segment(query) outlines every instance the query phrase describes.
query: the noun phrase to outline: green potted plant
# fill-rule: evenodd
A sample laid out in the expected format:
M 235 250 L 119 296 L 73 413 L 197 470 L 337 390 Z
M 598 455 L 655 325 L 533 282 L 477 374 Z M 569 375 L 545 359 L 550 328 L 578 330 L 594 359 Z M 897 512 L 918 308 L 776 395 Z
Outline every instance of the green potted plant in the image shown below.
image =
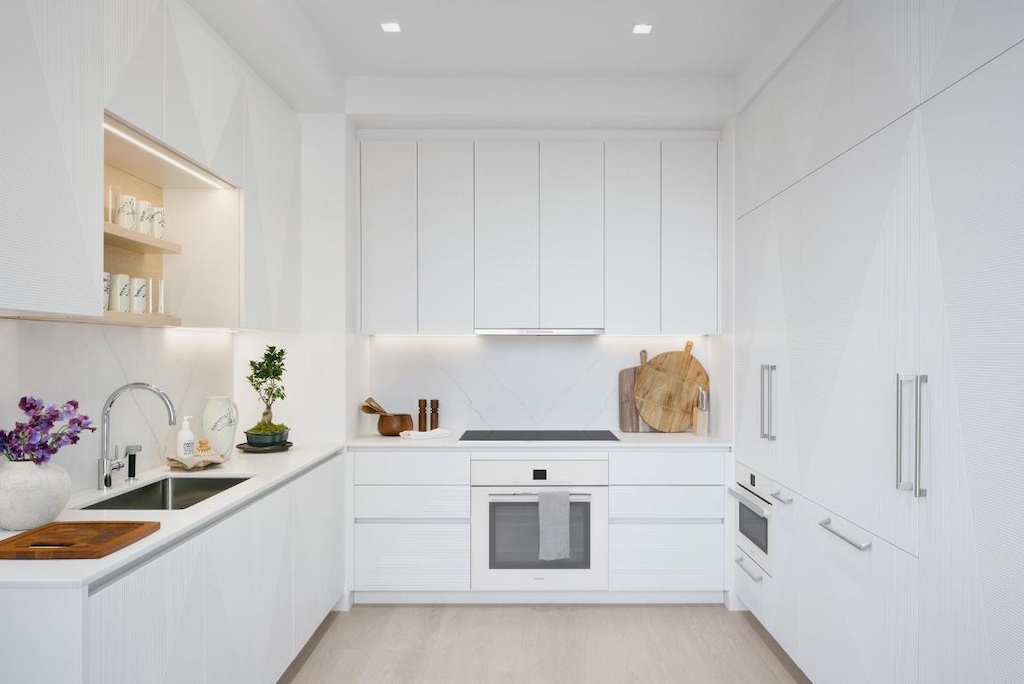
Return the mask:
M 245 431 L 248 444 L 257 447 L 279 446 L 288 441 L 288 425 L 274 423 L 272 407 L 276 400 L 285 398 L 285 391 L 282 381 L 285 365 L 286 350 L 268 344 L 262 358 L 250 361 L 250 373 L 246 378 L 264 404 L 264 408 L 260 420 L 252 427 Z

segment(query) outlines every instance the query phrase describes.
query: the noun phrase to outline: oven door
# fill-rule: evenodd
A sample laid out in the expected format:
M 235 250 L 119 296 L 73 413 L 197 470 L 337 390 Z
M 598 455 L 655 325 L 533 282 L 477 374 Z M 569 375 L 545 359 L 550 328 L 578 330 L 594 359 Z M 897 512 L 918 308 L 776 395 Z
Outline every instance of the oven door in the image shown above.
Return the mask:
M 538 488 L 518 487 L 473 487 L 471 516 L 472 540 L 472 566 L 471 585 L 474 590 L 607 590 L 607 487 L 558 487 L 570 493 L 570 559 L 543 562 L 539 558 L 539 541 Z
M 771 539 L 771 504 L 744 488 L 735 486 L 728 489 L 729 493 L 736 501 L 735 515 L 736 525 L 736 544 L 746 553 L 771 577 L 770 543 Z

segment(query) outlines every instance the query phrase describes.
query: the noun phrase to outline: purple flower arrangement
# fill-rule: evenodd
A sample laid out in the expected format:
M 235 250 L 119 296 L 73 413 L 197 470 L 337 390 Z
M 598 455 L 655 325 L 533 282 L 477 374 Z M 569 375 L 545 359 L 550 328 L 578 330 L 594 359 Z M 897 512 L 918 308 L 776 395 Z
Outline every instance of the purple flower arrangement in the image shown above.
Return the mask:
M 38 465 L 47 461 L 62 448 L 77 443 L 83 430 L 94 431 L 89 417 L 78 412 L 78 401 L 70 400 L 60 406 L 55 405 L 45 406 L 43 402 L 33 397 L 22 397 L 18 406 L 29 418 L 28 422 L 16 422 L 14 429 L 8 432 L 0 429 L 0 452 L 10 461 L 32 461 Z M 62 421 L 67 424 L 58 426 Z

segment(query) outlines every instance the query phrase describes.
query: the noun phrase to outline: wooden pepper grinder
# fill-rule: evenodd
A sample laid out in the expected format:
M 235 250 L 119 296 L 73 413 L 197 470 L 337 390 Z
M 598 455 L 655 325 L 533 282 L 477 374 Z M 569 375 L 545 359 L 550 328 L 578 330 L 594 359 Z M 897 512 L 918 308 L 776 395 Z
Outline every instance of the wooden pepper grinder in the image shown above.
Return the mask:
M 418 399 L 418 431 L 423 432 L 427 431 L 427 399 Z
M 430 402 L 431 413 L 430 420 L 430 426 L 431 430 L 437 429 L 439 421 L 438 413 L 439 405 L 439 399 L 431 399 Z

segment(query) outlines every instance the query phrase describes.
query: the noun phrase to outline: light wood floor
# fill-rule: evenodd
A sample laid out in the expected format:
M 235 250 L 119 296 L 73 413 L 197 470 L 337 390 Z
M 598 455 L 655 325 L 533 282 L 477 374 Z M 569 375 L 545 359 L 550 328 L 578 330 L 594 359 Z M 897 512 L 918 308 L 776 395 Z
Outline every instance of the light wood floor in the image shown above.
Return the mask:
M 387 682 L 466 683 L 518 682 L 564 684 L 576 682 L 769 683 L 808 682 L 772 639 L 748 613 L 729 612 L 722 606 L 682 606 L 660 605 L 624 606 L 590 606 L 499 605 L 495 606 L 357 606 L 347 613 L 332 613 L 280 681 L 291 684 Z

